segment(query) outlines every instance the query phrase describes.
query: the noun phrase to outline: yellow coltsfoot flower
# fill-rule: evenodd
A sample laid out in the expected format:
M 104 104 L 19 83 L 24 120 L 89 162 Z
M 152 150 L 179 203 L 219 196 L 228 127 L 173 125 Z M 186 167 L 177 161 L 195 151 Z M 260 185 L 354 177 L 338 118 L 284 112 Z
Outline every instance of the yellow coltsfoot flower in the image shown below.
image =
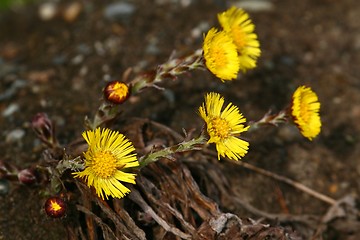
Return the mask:
M 319 134 L 321 130 L 321 120 L 319 115 L 320 107 L 320 103 L 316 94 L 316 93 L 311 90 L 311 88 L 305 86 L 301 86 L 297 88 L 292 97 L 291 114 L 293 118 L 294 123 L 296 124 L 303 136 L 311 140 Z
M 247 121 L 239 111 L 238 107 L 233 105 L 230 103 L 222 110 L 224 103 L 224 98 L 220 96 L 220 94 L 211 92 L 205 96 L 205 103 L 199 107 L 199 111 L 200 115 L 204 120 L 207 126 L 207 131 L 210 137 L 207 143 L 215 143 L 218 154 L 218 160 L 220 156 L 235 160 L 238 160 L 246 154 L 248 150 L 249 143 L 237 137 L 240 133 L 247 131 L 250 126 L 246 127 L 242 124 Z
M 222 31 L 219 32 L 217 29 L 213 28 L 208 31 L 205 37 L 203 44 L 203 49 L 205 62 L 206 66 L 212 73 L 223 81 L 226 80 L 232 80 L 236 78 L 239 71 L 240 63 L 237 51 L 236 46 L 229 35 Z
M 125 172 L 125 169 L 139 166 L 139 163 L 136 157 L 135 149 L 131 142 L 118 132 L 107 129 L 102 129 L 98 128 L 94 130 L 85 131 L 82 135 L 88 144 L 89 145 L 88 150 L 84 153 L 85 161 L 85 169 L 82 171 L 73 173 L 76 177 L 84 179 L 89 187 L 93 187 L 99 197 L 108 199 L 109 196 L 116 198 L 121 198 L 131 191 L 120 182 L 125 182 L 135 184 L 135 178 L 136 174 Z
M 218 19 L 223 29 L 233 40 L 237 48 L 238 54 L 239 54 L 240 70 L 244 71 L 255 68 L 257 59 L 261 53 L 260 46 L 257 35 L 254 32 L 255 26 L 249 18 L 249 16 L 246 12 L 239 8 L 233 7 L 224 12 L 218 14 Z
M 107 84 L 104 89 L 104 96 L 106 100 L 115 104 L 120 104 L 124 102 L 128 99 L 130 95 L 130 91 L 129 87 L 126 83 L 119 81 L 112 81 Z

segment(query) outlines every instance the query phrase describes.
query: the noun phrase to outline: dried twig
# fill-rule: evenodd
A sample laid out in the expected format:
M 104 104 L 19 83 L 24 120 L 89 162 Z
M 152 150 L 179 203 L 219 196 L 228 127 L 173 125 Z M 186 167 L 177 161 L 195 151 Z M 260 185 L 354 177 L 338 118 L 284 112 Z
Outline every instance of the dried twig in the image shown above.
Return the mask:
M 348 195 L 338 200 L 335 205 L 331 206 L 321 219 L 320 223 L 311 239 L 313 240 L 320 239 L 324 231 L 329 227 L 329 223 L 333 223 L 336 224 L 336 220 L 340 220 L 342 222 L 346 225 L 346 231 L 350 232 L 354 232 L 354 239 L 358 239 L 356 233 L 360 228 L 360 222 L 358 219 L 360 216 L 360 212 L 357 207 L 356 200 L 355 196 Z
M 234 192 L 234 195 L 230 197 L 234 203 L 239 205 L 246 209 L 248 211 L 258 216 L 261 216 L 269 220 L 271 220 L 281 222 L 296 222 L 304 224 L 308 227 L 313 228 L 315 228 L 316 224 L 318 221 L 318 217 L 311 215 L 300 215 L 280 214 L 276 214 L 265 212 L 240 199 L 238 194 Z
M 226 159 L 227 161 L 232 163 L 243 167 L 261 174 L 268 177 L 272 178 L 285 183 L 312 196 L 318 199 L 331 205 L 332 205 L 336 204 L 336 200 L 329 197 L 310 188 L 300 183 L 283 176 L 274 173 L 242 161 L 234 161 Z M 213 151 L 209 150 L 205 150 L 203 151 L 212 156 L 217 156 L 217 154 Z
M 168 203 L 164 201 L 164 198 L 162 198 L 162 201 L 154 197 L 153 192 L 155 191 L 158 193 L 155 195 L 160 195 L 161 191 L 154 186 L 149 180 L 142 176 L 138 178 L 139 185 L 142 186 L 145 196 L 146 194 L 147 199 L 151 201 L 151 203 L 156 205 L 160 207 L 163 211 L 167 211 L 168 212 L 177 218 L 182 225 L 186 228 L 186 230 L 193 234 L 197 233 L 196 232 L 195 228 L 189 223 L 185 220 L 182 214 Z M 152 191 L 147 191 L 147 190 L 151 190 Z
M 81 193 L 86 195 L 87 198 L 93 199 L 96 203 L 100 207 L 102 211 L 109 219 L 113 221 L 115 228 L 122 232 L 122 237 L 134 240 L 146 240 L 146 237 L 144 232 L 134 224 L 135 225 L 131 225 L 132 229 L 129 229 L 129 226 L 126 226 L 123 221 L 118 214 L 111 209 L 106 203 L 107 202 L 103 201 L 97 197 L 94 197 L 94 195 L 91 195 L 90 192 L 89 188 L 82 183 L 76 180 L 76 184 Z M 129 223 L 129 219 L 128 221 L 125 221 L 125 223 Z
M 98 205 L 99 205 L 101 209 L 106 215 L 108 217 L 114 222 L 116 228 L 120 228 L 119 229 L 123 234 L 123 236 L 127 236 L 129 239 L 136 240 L 144 240 L 146 239 L 145 234 L 142 230 L 135 225 L 132 229 L 131 229 L 122 222 L 119 215 L 117 215 L 114 211 L 104 204 L 105 202 L 100 200 L 99 198 L 96 198 L 96 201 Z
M 89 240 L 93 240 L 97 239 L 96 229 L 93 218 L 92 219 L 91 215 L 87 214 L 86 216 L 85 214 L 85 220 L 87 228 L 86 227 L 87 235 Z M 82 194 L 81 197 L 82 197 L 82 201 L 83 207 L 84 207 L 90 211 L 91 211 L 91 200 L 84 194 Z
M 179 237 L 183 239 L 191 239 L 191 235 L 185 233 L 173 226 L 171 226 L 154 211 L 146 202 L 141 196 L 139 192 L 135 189 L 131 189 L 131 191 L 129 195 L 129 198 L 139 206 L 145 213 L 150 215 L 156 222 L 168 232 L 170 232 Z
M 106 224 L 102 221 L 102 219 L 92 212 L 86 208 L 80 205 L 76 205 L 77 210 L 78 210 L 86 214 L 86 216 L 90 217 L 101 227 L 103 234 L 104 239 L 111 239 L 110 237 L 112 237 L 112 239 L 116 239 L 118 240 L 111 228 Z M 125 238 L 130 240 L 130 239 L 124 236 Z
M 319 221 L 319 217 L 312 215 L 302 215 L 280 214 L 276 214 L 267 212 L 259 209 L 250 204 L 243 200 L 241 194 L 235 191 L 231 187 L 231 183 L 226 179 L 218 166 L 214 166 L 210 161 L 203 161 L 199 164 L 200 159 L 198 159 L 196 164 L 193 165 L 191 169 L 193 171 L 197 171 L 205 173 L 205 177 L 207 176 L 206 182 L 208 186 L 212 189 L 216 187 L 221 195 L 221 202 L 230 202 L 234 204 L 232 205 L 238 206 L 243 208 L 254 215 L 278 222 L 296 222 L 301 223 L 313 229 Z M 215 184 L 210 185 L 212 181 Z M 217 164 L 218 160 L 214 163 Z
M 245 162 L 241 161 L 231 161 L 234 163 L 241 166 L 266 176 L 277 180 L 285 183 L 314 197 L 318 199 L 331 205 L 332 205 L 336 204 L 336 200 L 329 197 L 310 188 L 300 183 L 283 176 L 274 173 L 260 168 Z
M 145 233 L 136 225 L 133 219 L 124 208 L 120 207 L 116 207 L 119 205 L 120 199 L 113 199 L 114 203 L 114 207 L 116 212 L 121 218 L 124 221 L 126 226 L 133 231 L 136 236 L 140 239 L 146 239 Z

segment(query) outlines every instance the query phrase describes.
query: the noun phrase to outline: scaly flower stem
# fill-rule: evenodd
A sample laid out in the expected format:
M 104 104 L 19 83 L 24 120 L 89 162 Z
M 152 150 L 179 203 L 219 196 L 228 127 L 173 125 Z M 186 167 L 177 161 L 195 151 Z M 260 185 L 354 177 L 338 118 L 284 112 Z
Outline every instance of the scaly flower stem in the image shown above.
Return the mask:
M 129 86 L 131 86 L 131 94 L 134 95 L 138 93 L 145 88 L 152 87 L 159 88 L 156 84 L 161 82 L 167 79 L 176 79 L 177 76 L 195 69 L 200 69 L 204 67 L 204 64 L 202 54 L 202 49 L 198 49 L 188 56 L 176 58 L 171 58 L 166 62 L 160 65 L 156 69 L 137 75 L 131 82 L 130 80 Z M 104 100 L 99 107 L 93 119 L 94 120 L 85 119 L 85 124 L 87 128 L 93 130 L 107 122 L 111 121 L 113 119 L 118 115 L 119 111 L 119 106 L 115 104 L 109 103 Z
M 85 119 L 85 124 L 88 129 L 93 130 L 107 122 L 108 122 L 114 119 L 119 113 L 119 106 L 105 101 L 106 100 L 103 100 L 96 113 L 93 120 L 91 122 L 89 119 Z
M 204 67 L 202 53 L 203 53 L 202 49 L 198 49 L 191 54 L 185 57 L 175 58 L 171 58 L 166 62 L 158 66 L 155 70 L 144 73 L 139 75 L 132 80 L 130 84 L 132 85 L 132 94 L 135 94 L 147 87 L 156 87 L 156 84 L 166 79 L 175 79 L 179 75 L 192 70 Z
M 161 159 L 162 158 L 167 158 L 176 153 L 195 150 L 201 150 L 203 145 L 207 143 L 206 137 L 202 134 L 197 138 L 193 139 L 192 139 L 188 141 L 182 142 L 176 145 L 169 147 L 165 148 L 161 150 L 150 153 L 144 156 L 139 159 L 140 167 L 139 166 L 140 170 L 143 166 L 144 167 L 153 162 L 155 162 Z
M 283 110 L 278 113 L 273 114 L 272 115 L 270 111 L 265 114 L 259 121 L 249 123 L 250 126 L 249 131 L 253 131 L 258 129 L 266 125 L 270 125 L 277 126 L 280 124 L 285 123 L 288 121 L 288 115 L 286 110 Z

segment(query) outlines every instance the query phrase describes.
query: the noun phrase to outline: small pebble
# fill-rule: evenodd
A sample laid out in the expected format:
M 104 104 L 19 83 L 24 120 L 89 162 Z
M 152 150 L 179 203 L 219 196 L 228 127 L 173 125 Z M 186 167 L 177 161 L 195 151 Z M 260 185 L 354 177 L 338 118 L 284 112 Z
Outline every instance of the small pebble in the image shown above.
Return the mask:
M 46 83 L 56 74 L 54 69 L 46 69 L 48 70 L 32 71 L 29 72 L 27 77 L 31 82 L 36 83 Z
M 273 3 L 267 0 L 242 0 L 244 1 L 239 1 L 233 4 L 233 5 L 237 7 L 242 8 L 245 10 L 255 12 L 266 11 L 270 11 L 274 9 Z
M 159 40 L 155 37 L 151 37 L 153 38 L 150 38 L 149 42 L 145 49 L 145 53 L 151 55 L 156 55 L 160 53 L 160 48 L 159 50 L 158 44 Z
M 60 65 L 64 64 L 67 60 L 67 59 L 66 55 L 62 54 L 58 54 L 60 55 L 56 55 L 54 58 L 53 56 L 52 63 L 56 65 Z
M 103 77 L 103 81 L 108 82 L 109 80 L 110 82 L 112 78 L 110 74 L 104 74 Z
M 25 131 L 22 129 L 18 129 L 20 128 L 16 129 L 15 129 L 11 131 L 6 135 L 6 140 L 4 140 L 8 143 L 16 142 L 22 139 L 25 135 Z
M 135 6 L 132 4 L 124 2 L 116 2 L 107 6 L 104 11 L 104 15 L 106 19 L 111 20 L 125 20 L 129 18 L 133 14 L 135 10 Z
M 191 5 L 192 1 L 193 0 L 180 0 L 180 5 L 184 8 L 189 7 Z
M 72 3 L 66 7 L 63 13 L 63 17 L 65 21 L 70 22 L 72 22 L 76 20 L 80 14 L 83 8 L 82 4 L 79 2 L 74 2 Z
M 9 187 L 9 183 L 8 181 L 4 179 L 0 179 L 0 196 L 4 196 L 8 194 L 10 186 Z M 1 236 L 0 234 L 0 238 L 1 240 Z
M 103 66 L 102 64 L 101 70 L 105 73 L 109 73 L 110 72 L 110 68 L 109 65 L 105 64 Z
M 82 55 L 78 55 L 74 57 L 71 61 L 71 62 L 73 65 L 77 65 L 83 62 L 84 58 L 84 56 Z
M 72 81 L 72 89 L 78 91 L 80 91 L 84 89 L 85 82 L 83 77 L 79 76 L 75 77 L 74 77 Z
M 57 12 L 57 5 L 55 3 L 51 2 L 46 2 L 48 3 L 42 3 L 44 4 L 40 5 L 38 12 L 40 19 L 44 21 L 48 21 L 52 19 L 56 16 Z
M 7 108 L 6 107 L 4 111 L 3 109 L 2 116 L 5 117 L 9 117 L 19 110 L 19 105 L 15 103 L 11 103 Z
M 98 41 L 94 43 L 94 47 L 96 52 L 99 56 L 104 56 L 106 54 L 106 50 L 104 48 L 103 44 L 100 42 Z
M 76 48 L 76 51 L 81 54 L 84 55 L 88 55 L 92 53 L 92 49 L 86 44 L 84 43 L 79 44 Z
M 209 23 L 207 21 L 204 21 L 200 22 L 196 27 L 191 30 L 191 37 L 197 39 L 202 37 L 203 35 L 210 27 Z
M 87 75 L 88 71 L 88 67 L 86 66 L 82 66 L 80 70 L 79 69 L 79 74 L 81 77 L 85 77 L 83 76 Z
M 1 101 L 9 99 L 15 95 L 18 91 L 18 89 L 20 89 L 26 86 L 27 84 L 27 82 L 23 80 L 18 79 L 16 80 L 15 80 L 11 86 L 7 88 L 4 92 L 0 93 L 0 101 Z M 1 75 L 1 72 L 0 74 Z M 0 77 L 1 79 L 1 76 Z

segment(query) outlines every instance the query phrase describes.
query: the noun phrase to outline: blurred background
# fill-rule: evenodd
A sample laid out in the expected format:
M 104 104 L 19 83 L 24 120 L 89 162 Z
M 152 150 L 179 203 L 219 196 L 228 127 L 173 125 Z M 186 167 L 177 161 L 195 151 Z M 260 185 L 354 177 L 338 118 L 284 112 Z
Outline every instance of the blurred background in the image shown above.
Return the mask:
M 244 161 L 295 180 L 335 199 L 351 196 L 357 197 L 360 193 L 360 148 L 359 144 L 360 118 L 360 5 L 357 0 L 248 0 L 244 1 L 192 0 L 76 1 L 0 0 L 0 160 L 23 168 L 35 165 L 41 160 L 41 142 L 37 140 L 30 126 L 31 119 L 37 112 L 46 112 L 55 123 L 60 143 L 66 145 L 81 135 L 85 116 L 93 116 L 98 106 L 105 83 L 120 78 L 129 67 L 133 74 L 153 68 L 167 60 L 173 54 L 180 56 L 202 47 L 203 33 L 213 26 L 217 26 L 216 14 L 233 5 L 244 8 L 249 14 L 256 27 L 262 51 L 257 68 L 239 76 L 237 80 L 224 84 L 206 71 L 196 71 L 160 85 L 167 90 L 149 89 L 134 97 L 124 110 L 123 118 L 140 117 L 147 118 L 169 126 L 180 134 L 183 129 L 201 129 L 202 123 L 196 112 L 206 92 L 217 91 L 238 106 L 248 120 L 259 120 L 268 110 L 279 111 L 290 103 L 292 93 L 300 85 L 309 85 L 318 95 L 321 103 L 322 133 L 311 142 L 301 136 L 296 127 L 284 125 L 277 128 L 270 127 L 246 136 L 250 143 L 250 150 Z M 30 187 L 1 180 L 0 195 L 0 239 L 63 239 L 65 230 L 60 223 L 45 216 L 42 209 L 44 201 L 37 186 Z M 328 205 L 283 183 L 276 181 L 243 168 L 225 164 L 225 175 L 247 202 L 266 212 L 300 215 L 305 214 L 322 216 L 328 211 Z M 344 225 L 328 226 L 327 239 L 359 239 L 359 222 L 356 218 Z M 227 206 L 231 211 L 243 217 L 260 217 L 238 206 Z M 296 229 L 305 236 L 311 235 L 318 227 Z

